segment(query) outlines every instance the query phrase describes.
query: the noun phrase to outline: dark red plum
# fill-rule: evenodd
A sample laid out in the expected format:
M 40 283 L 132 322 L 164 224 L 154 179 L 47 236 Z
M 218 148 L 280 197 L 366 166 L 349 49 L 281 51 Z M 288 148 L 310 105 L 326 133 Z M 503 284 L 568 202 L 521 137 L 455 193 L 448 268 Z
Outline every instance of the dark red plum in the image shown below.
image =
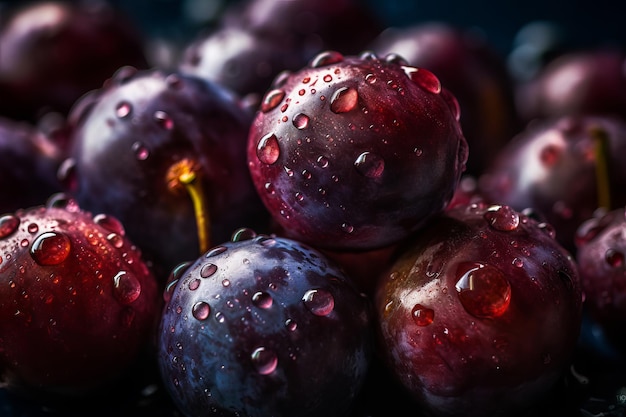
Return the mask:
M 345 56 L 330 50 L 319 55 L 306 67 L 294 73 L 283 73 L 265 95 L 250 131 L 248 149 L 248 164 L 258 193 L 275 220 L 289 236 L 323 249 L 342 250 L 376 249 L 396 243 L 424 225 L 430 217 L 442 211 L 451 199 L 467 160 L 468 148 L 459 123 L 459 110 L 457 101 L 430 71 L 410 66 L 395 55 L 386 60 L 369 53 L 358 56 Z
M 68 398 L 94 394 L 119 383 L 151 343 L 161 306 L 157 282 L 137 248 L 128 238 L 119 220 L 107 215 L 96 215 L 80 210 L 73 199 L 56 193 L 47 204 L 0 216 L 0 377 L 4 388 L 32 399 Z
M 235 96 L 223 87 L 196 77 L 157 70 L 136 71 L 126 68 L 121 70 L 94 96 L 84 97 L 88 105 L 77 104 L 71 118 L 77 124 L 73 130 L 71 158 L 66 165 L 66 183 L 75 185 L 69 189 L 81 206 L 87 210 L 112 214 L 126 226 L 128 234 L 164 274 L 163 282 L 175 264 L 196 258 L 210 246 L 210 242 L 228 239 L 234 229 L 265 219 L 265 212 L 252 184 L 246 164 L 247 133 L 252 119 L 252 111 L 243 107 Z
M 257 235 L 248 228 L 235 232 L 232 240 L 213 248 L 193 263 L 182 264 L 173 274 L 165 292 L 166 305 L 161 320 L 158 337 L 158 360 L 164 383 L 178 407 L 187 416 L 247 416 L 251 417 L 280 416 L 291 417 L 344 416 L 352 406 L 366 376 L 373 348 L 370 300 L 358 291 L 344 273 L 321 253 L 296 241 L 269 235 Z
M 626 125 L 623 120 L 615 117 L 582 115 L 540 120 L 530 124 L 507 145 L 479 179 L 479 189 L 484 198 L 492 203 L 509 205 L 519 211 L 528 208 L 536 210 L 556 230 L 556 239 L 572 253 L 576 252 L 574 241 L 576 230 L 582 222 L 590 218 L 599 207 L 608 209 L 625 205 L 626 167 L 620 158 L 626 151 Z
M 470 153 L 467 165 L 467 172 L 473 175 L 479 175 L 494 156 L 521 127 L 516 112 L 514 83 L 509 74 L 505 59 L 486 38 L 477 31 L 442 21 L 420 22 L 409 26 L 387 28 L 370 44 L 370 49 L 382 56 L 393 53 L 400 55 L 411 65 L 431 71 L 440 79 L 442 84 L 458 99 L 461 110 L 461 126 L 470 148 L 477 151 Z
M 15 4 L 6 11 L 5 21 L 0 28 L 0 84 L 3 95 L 0 99 L 0 114 L 16 119 L 34 122 L 44 114 L 51 111 L 66 114 L 77 99 L 87 92 L 100 86 L 117 68 L 126 65 L 147 69 L 148 63 L 144 51 L 143 36 L 126 16 L 106 2 L 74 2 L 47 0 Z
M 380 279 L 374 301 L 383 355 L 395 375 L 428 416 L 503 416 L 520 415 L 547 395 L 571 362 L 581 326 L 582 294 L 577 267 L 571 255 L 554 239 L 550 228 L 506 206 L 478 204 L 459 206 L 434 219 L 401 249 L 394 263 Z

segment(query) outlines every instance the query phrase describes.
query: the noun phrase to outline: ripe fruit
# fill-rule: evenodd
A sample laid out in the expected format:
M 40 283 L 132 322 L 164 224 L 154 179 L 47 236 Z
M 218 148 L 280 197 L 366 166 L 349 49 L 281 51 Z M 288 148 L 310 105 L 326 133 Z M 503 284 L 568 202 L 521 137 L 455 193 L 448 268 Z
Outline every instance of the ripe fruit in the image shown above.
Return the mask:
M 65 114 L 78 98 L 90 90 L 96 88 L 118 68 L 126 64 L 145 69 L 148 65 L 141 35 L 125 16 L 105 2 L 75 2 L 44 0 L 7 8 L 0 31 L 0 84 L 3 95 L 0 105 L 0 114 L 21 120 L 35 121 L 47 112 L 53 111 Z
M 172 268 L 179 263 L 195 258 L 213 242 L 227 239 L 234 229 L 243 226 L 261 224 L 266 215 L 250 179 L 246 164 L 246 139 L 252 116 L 251 111 L 242 107 L 237 99 L 221 86 L 192 76 L 166 72 L 158 69 L 139 71 L 124 67 L 97 94 L 85 97 L 86 105 L 80 102 L 74 107 L 78 113 L 70 115 L 77 125 L 73 128 L 71 158 L 68 163 L 66 183 L 75 183 L 69 189 L 84 209 L 113 215 L 125 225 L 128 235 L 157 266 L 164 281 Z
M 166 303 L 158 334 L 159 364 L 165 385 L 180 410 L 187 416 L 322 416 L 343 416 L 350 407 L 364 380 L 372 350 L 369 300 L 357 291 L 348 278 L 321 253 L 296 241 L 267 235 L 257 235 L 247 228 L 234 233 L 232 241 L 216 246 L 195 262 L 181 265 L 174 273 L 165 293 Z
M 623 333 L 623 329 L 626 322 L 626 280 L 624 271 L 626 267 L 626 220 L 623 207 L 593 217 L 583 223 L 577 231 L 576 242 L 578 250 L 577 259 L 579 265 L 582 287 L 585 293 L 585 302 L 586 310 L 595 324 L 599 325 L 611 344 L 622 352 L 626 352 L 626 338 Z
M 543 120 L 531 124 L 504 148 L 479 180 L 479 190 L 487 201 L 498 204 L 506 204 L 519 211 L 530 207 L 537 211 L 555 229 L 557 240 L 571 252 L 575 254 L 574 234 L 581 223 L 591 217 L 596 209 L 618 207 L 626 204 L 626 194 L 622 193 L 626 185 L 626 167 L 620 158 L 626 151 L 626 124 L 622 119 L 605 116 L 582 115 Z
M 0 216 L 0 370 L 3 386 L 30 397 L 63 395 L 76 396 L 95 393 L 119 379 L 135 362 L 151 340 L 160 306 L 156 280 L 141 257 L 140 251 L 128 240 L 120 223 L 109 215 L 92 215 L 79 209 L 75 202 L 62 195 L 54 195 L 47 206 L 39 206 Z
M 297 72 L 277 77 L 271 90 L 265 96 L 249 133 L 248 162 L 254 185 L 270 213 L 287 235 L 324 249 L 371 249 L 393 244 L 424 225 L 430 217 L 442 210 L 451 199 L 467 160 L 468 148 L 460 128 L 458 103 L 430 71 L 409 66 L 399 58 L 381 59 L 372 54 L 355 57 L 330 51 L 318 55 L 309 66 Z
M 515 107 L 513 82 L 508 72 L 504 59 L 486 39 L 478 33 L 449 23 L 441 22 L 423 22 L 403 27 L 389 28 L 382 32 L 369 47 L 380 56 L 393 53 L 403 57 L 412 66 L 427 69 L 437 75 L 441 82 L 458 100 L 461 111 L 461 124 L 464 135 L 471 149 L 477 152 L 470 152 L 467 167 L 467 173 L 479 175 L 495 155 L 520 127 Z
M 548 228 L 507 206 L 472 204 L 451 209 L 413 237 L 381 279 L 374 298 L 382 347 L 381 351 L 392 371 L 422 407 L 433 416 L 487 416 L 520 414 L 547 393 L 571 361 L 581 324 L 582 297 L 577 268 L 571 256 L 554 239 Z

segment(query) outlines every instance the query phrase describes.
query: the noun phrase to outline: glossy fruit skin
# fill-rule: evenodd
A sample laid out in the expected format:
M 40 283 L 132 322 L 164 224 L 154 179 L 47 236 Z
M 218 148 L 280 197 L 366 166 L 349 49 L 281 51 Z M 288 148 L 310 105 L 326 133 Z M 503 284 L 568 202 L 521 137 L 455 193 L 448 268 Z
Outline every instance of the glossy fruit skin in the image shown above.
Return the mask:
M 72 199 L 55 194 L 47 206 L 39 206 L 5 215 L 0 219 L 0 374 L 8 389 L 30 397 L 80 396 L 89 395 L 110 385 L 133 365 L 151 342 L 161 304 L 156 280 L 142 258 L 139 250 L 128 240 L 120 223 L 115 219 L 105 215 L 96 216 L 80 210 Z
M 245 238 L 227 242 L 212 249 L 181 273 L 175 274 L 165 294 L 167 302 L 161 320 L 158 337 L 158 360 L 164 383 L 178 407 L 187 416 L 295 416 L 345 415 L 364 381 L 372 352 L 371 305 L 368 298 L 358 292 L 343 272 L 316 250 L 292 240 L 264 235 L 249 235 Z M 260 360 L 256 360 L 254 352 L 260 353 Z
M 492 416 L 517 415 L 531 406 L 550 390 L 572 358 L 581 322 L 582 296 L 577 267 L 571 255 L 554 240 L 549 228 L 505 206 L 474 204 L 452 209 L 414 236 L 379 282 L 374 300 L 383 353 L 393 372 L 427 414 L 435 416 Z
M 129 236 L 164 273 L 159 275 L 164 281 L 174 265 L 200 256 L 196 219 L 191 197 L 175 179 L 168 176 L 172 167 L 182 161 L 189 161 L 203 188 L 201 193 L 209 208 L 207 221 L 211 224 L 211 239 L 218 242 L 227 239 L 235 228 L 246 226 L 255 219 L 266 218 L 263 208 L 250 179 L 246 164 L 247 133 L 253 116 L 252 111 L 241 106 L 237 98 L 222 86 L 191 76 L 157 70 L 136 71 L 124 67 L 95 95 L 87 96 L 75 106 L 76 112 L 69 117 L 75 123 L 70 154 L 74 166 L 66 182 L 76 184 L 68 190 L 86 210 L 113 214 L 125 225 Z
M 507 69 L 505 60 L 487 40 L 478 33 L 466 28 L 442 21 L 430 21 L 412 24 L 408 26 L 388 28 L 379 34 L 369 47 L 374 52 L 381 56 L 393 53 L 400 55 L 411 65 L 427 69 L 437 75 L 441 82 L 458 100 L 461 111 L 461 123 L 463 132 L 471 150 L 477 150 L 469 154 L 466 174 L 479 175 L 495 155 L 521 127 L 516 113 L 514 83 Z
M 582 286 L 585 293 L 585 307 L 593 323 L 597 324 L 602 330 L 607 338 L 608 342 L 622 354 L 626 349 L 626 338 L 623 333 L 623 329 L 626 322 L 626 303 L 624 299 L 626 292 L 625 266 L 626 242 L 626 221 L 623 208 L 613 210 L 596 215 L 583 223 L 577 231 L 576 242 L 578 250 L 577 257 L 580 273 Z
M 141 34 L 126 16 L 106 2 L 91 3 L 46 0 L 10 6 L 6 10 L 5 21 L 0 27 L 0 90 L 6 94 L 0 101 L 0 113 L 12 118 L 34 122 L 44 114 L 51 111 L 66 114 L 77 99 L 92 89 L 98 88 L 118 68 L 124 65 L 130 65 L 140 68 L 147 68 L 149 64 L 144 49 L 144 41 Z
M 297 72 L 277 77 L 273 87 L 265 96 L 250 131 L 248 145 L 248 162 L 254 184 L 266 207 L 288 236 L 325 249 L 357 250 L 378 248 L 395 243 L 424 225 L 431 216 L 441 211 L 452 197 L 467 159 L 468 149 L 459 124 L 458 103 L 430 71 L 407 66 L 401 61 L 380 59 L 374 55 L 346 56 L 330 51 L 318 55 L 309 66 Z
M 598 161 L 605 159 L 608 168 L 610 199 L 611 206 L 616 207 L 626 204 L 626 195 L 622 192 L 626 184 L 626 167 L 620 158 L 626 151 L 626 124 L 619 117 L 580 115 L 539 120 L 529 125 L 505 147 L 479 179 L 479 189 L 485 200 L 495 204 L 506 204 L 520 211 L 527 208 L 532 208 L 539 212 L 556 231 L 556 239 L 572 253 L 576 252 L 574 240 L 576 229 L 601 206 L 597 177 Z M 598 140 L 606 141 L 606 152 L 597 153 Z M 598 138 L 598 132 L 607 137 Z
M 57 180 L 56 173 L 64 154 L 61 148 L 31 124 L 0 117 L 0 215 L 5 213 L 12 212 L 21 208 L 44 204 L 50 195 L 62 190 L 62 184 Z

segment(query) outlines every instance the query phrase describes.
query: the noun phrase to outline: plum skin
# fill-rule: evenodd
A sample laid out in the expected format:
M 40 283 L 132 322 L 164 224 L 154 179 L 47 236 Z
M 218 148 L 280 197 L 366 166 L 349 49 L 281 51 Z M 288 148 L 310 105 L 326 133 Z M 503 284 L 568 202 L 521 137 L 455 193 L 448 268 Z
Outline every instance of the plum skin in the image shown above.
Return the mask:
M 165 294 L 167 300 L 158 331 L 158 364 L 166 387 L 180 410 L 187 416 L 219 415 L 224 416 L 291 416 L 344 415 L 363 383 L 373 350 L 373 334 L 371 326 L 371 305 L 368 298 L 358 292 L 345 275 L 319 252 L 289 239 L 260 235 L 251 239 L 225 243 L 214 248 L 186 269 L 182 275 L 171 282 Z M 334 300 L 333 310 L 315 314 L 306 308 L 304 299 L 310 289 L 329 292 Z M 256 368 L 253 352 L 262 348 L 268 354 L 276 354 L 275 368 Z M 261 294 L 265 301 L 254 301 Z M 199 306 L 204 306 L 204 312 L 199 315 Z
M 379 334 L 384 354 L 392 370 L 418 403 L 434 416 L 467 415 L 512 415 L 526 409 L 549 391 L 571 360 L 580 329 L 582 312 L 582 293 L 577 267 L 570 254 L 555 241 L 550 229 L 519 213 L 519 225 L 513 230 L 497 230 L 485 221 L 486 203 L 453 208 L 418 234 L 380 281 L 375 294 L 375 310 L 378 315 Z M 467 262 L 478 262 L 497 268 L 510 285 L 510 298 L 508 307 L 492 316 L 476 316 L 464 307 L 455 287 L 460 277 L 459 268 Z M 414 314 L 416 304 L 432 310 L 431 320 L 419 323 Z
M 373 249 L 396 243 L 424 225 L 430 217 L 441 211 L 452 197 L 468 157 L 467 143 L 460 128 L 458 103 L 433 74 L 425 70 L 402 65 L 401 60 L 383 60 L 374 55 L 344 56 L 330 51 L 317 56 L 308 67 L 292 74 L 279 76 L 263 101 L 250 130 L 248 145 L 248 163 L 254 184 L 263 202 L 287 236 L 323 249 L 356 250 Z

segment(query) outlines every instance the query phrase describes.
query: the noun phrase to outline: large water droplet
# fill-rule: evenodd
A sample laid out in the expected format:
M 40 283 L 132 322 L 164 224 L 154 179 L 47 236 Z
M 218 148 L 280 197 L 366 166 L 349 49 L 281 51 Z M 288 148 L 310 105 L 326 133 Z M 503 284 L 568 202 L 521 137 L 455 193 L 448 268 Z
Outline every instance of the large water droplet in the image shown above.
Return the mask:
M 403 68 L 408 77 L 414 82 L 427 91 L 434 94 L 438 94 L 442 91 L 442 86 L 440 81 L 437 76 L 430 71 L 423 68 L 419 68 L 408 66 L 404 66 Z
M 605 259 L 608 264 L 612 267 L 616 268 L 624 266 L 625 257 L 624 253 L 618 250 L 609 248 L 605 254 Z
M 200 302 L 195 303 L 192 308 L 192 314 L 196 319 L 201 321 L 205 320 L 209 317 L 211 309 L 208 303 L 203 301 L 198 301 Z
M 132 106 L 129 102 L 125 101 L 121 101 L 123 102 L 118 103 L 115 110 L 116 116 L 119 118 L 125 118 L 129 116 L 132 112 Z
M 338 63 L 344 60 L 344 56 L 340 53 L 335 51 L 326 51 L 317 55 L 311 62 L 310 67 L 317 68 Z
M 313 289 L 306 291 L 302 299 L 307 309 L 317 316 L 327 316 L 333 311 L 334 307 L 334 298 L 330 292 L 326 290 L 322 289 Z
M 263 163 L 270 165 L 275 163 L 278 159 L 280 155 L 280 149 L 278 139 L 275 134 L 271 133 L 261 138 L 257 146 L 257 156 L 259 160 Z
M 119 271 L 113 278 L 113 285 L 114 295 L 118 301 L 119 301 L 123 304 L 130 304 L 139 298 L 141 291 L 141 284 L 135 275 L 126 271 Z
M 49 231 L 41 234 L 35 239 L 30 249 L 30 253 L 33 259 L 40 265 L 46 266 L 57 265 L 65 261 L 71 252 L 71 247 L 72 247 L 70 239 L 65 233 L 54 231 Z
M 434 319 L 434 310 L 430 308 L 425 307 L 421 304 L 417 304 L 412 308 L 411 314 L 415 323 L 419 326 L 426 326 L 432 323 Z
M 251 359 L 254 366 L 258 373 L 263 375 L 267 375 L 273 372 L 276 368 L 278 363 L 278 359 L 276 353 L 270 349 L 263 347 L 257 347 L 251 355 Z
M 491 227 L 500 231 L 513 231 L 519 226 L 520 220 L 518 212 L 506 205 L 495 205 L 488 208 L 484 215 L 484 217 Z
M 218 269 L 216 265 L 211 263 L 206 264 L 201 267 L 200 271 L 200 276 L 203 278 L 207 278 L 213 275 L 214 275 L 217 270 Z
M 310 119 L 308 116 L 303 113 L 297 113 L 293 118 L 292 122 L 295 127 L 300 130 L 306 129 L 308 126 Z
M 509 282 L 501 271 L 493 266 L 479 263 L 461 263 L 457 269 L 457 274 L 458 280 L 455 286 L 460 302 L 468 313 L 479 318 L 494 318 L 503 314 L 507 309 L 510 303 L 511 289 Z
M 219 255 L 223 253 L 227 250 L 227 247 L 223 246 L 218 246 L 211 249 L 206 253 L 205 257 L 208 258 L 213 257 Z
M 153 118 L 158 125 L 162 128 L 166 130 L 170 130 L 173 129 L 174 125 L 174 121 L 173 120 L 166 112 L 162 111 L 156 111 L 153 116 Z
M 20 223 L 20 219 L 16 216 L 11 214 L 7 214 L 0 217 L 0 239 L 6 238 L 15 232 L 18 228 Z
M 261 111 L 264 113 L 271 111 L 279 105 L 283 99 L 285 95 L 284 91 L 279 89 L 275 89 L 266 93 L 261 104 Z
M 39 226 L 35 223 L 30 223 L 27 228 L 28 232 L 32 234 L 34 234 L 38 232 L 39 230 Z
M 330 108 L 332 112 L 337 113 L 343 113 L 348 112 L 352 110 L 357 106 L 358 102 L 358 93 L 356 89 L 347 87 L 341 87 L 334 92 L 330 100 Z
M 252 301 L 254 305 L 258 307 L 263 309 L 267 309 L 271 307 L 273 303 L 273 299 L 271 295 L 269 293 L 262 291 L 260 291 L 255 293 L 252 297 Z
M 45 204 L 46 208 L 56 208 L 63 209 L 69 212 L 79 212 L 80 208 L 77 200 L 68 194 L 61 192 L 53 194 L 49 197 Z
M 383 173 L 385 168 L 385 164 L 384 159 L 380 156 L 376 154 L 369 152 L 364 152 L 358 156 L 354 163 L 354 165 L 358 172 L 368 178 L 379 178 Z
M 96 224 L 110 232 L 115 233 L 121 236 L 125 236 L 125 230 L 121 222 L 117 218 L 110 215 L 104 214 L 99 214 L 94 216 L 93 220 Z
M 118 234 L 114 233 L 110 233 L 106 238 L 111 244 L 114 247 L 118 249 L 122 248 L 124 244 L 124 239 Z
M 243 227 L 245 228 L 240 228 L 238 229 L 232 234 L 231 239 L 232 242 L 238 242 L 245 241 L 253 239 L 257 236 L 257 234 L 253 229 Z

